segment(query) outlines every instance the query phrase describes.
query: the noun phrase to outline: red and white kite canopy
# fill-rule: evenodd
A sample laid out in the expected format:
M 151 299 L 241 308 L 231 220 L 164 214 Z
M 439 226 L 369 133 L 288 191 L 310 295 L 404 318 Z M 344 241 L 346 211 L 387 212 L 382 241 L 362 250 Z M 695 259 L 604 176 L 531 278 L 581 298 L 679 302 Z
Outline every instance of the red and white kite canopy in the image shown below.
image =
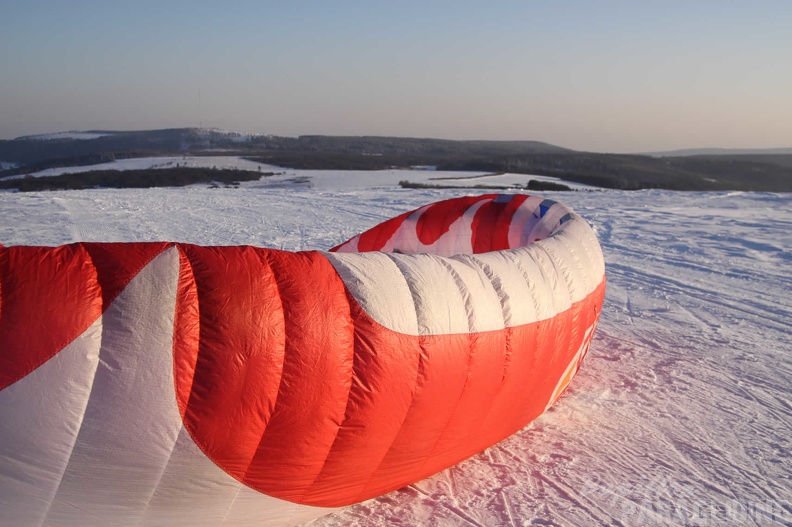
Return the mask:
M 166 525 L 289 525 L 397 489 L 458 463 L 521 429 L 554 402 L 571 380 L 590 344 L 603 301 L 605 282 L 603 257 L 596 237 L 586 222 L 560 203 L 527 195 L 486 195 L 441 201 L 389 220 L 329 251 L 288 252 L 254 247 L 205 247 L 176 243 L 79 243 L 58 247 L 0 246 L 0 525 Z

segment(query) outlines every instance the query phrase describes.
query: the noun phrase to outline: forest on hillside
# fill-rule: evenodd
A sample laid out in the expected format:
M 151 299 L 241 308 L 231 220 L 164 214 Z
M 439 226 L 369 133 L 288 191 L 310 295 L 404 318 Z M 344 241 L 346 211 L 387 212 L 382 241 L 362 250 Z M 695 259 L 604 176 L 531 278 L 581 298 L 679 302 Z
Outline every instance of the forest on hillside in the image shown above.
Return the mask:
M 551 176 L 566 180 L 609 188 L 631 190 L 650 188 L 678 190 L 731 190 L 792 192 L 792 154 L 719 154 L 667 156 L 581 152 L 537 141 L 458 141 L 438 139 L 361 136 L 314 136 L 284 137 L 268 135 L 248 135 L 202 129 L 178 129 L 130 132 L 90 131 L 99 137 L 88 139 L 41 139 L 25 137 L 0 142 L 0 161 L 16 165 L 0 172 L 0 178 L 30 174 L 47 168 L 90 165 L 126 158 L 165 155 L 238 155 L 259 162 L 288 168 L 350 170 L 379 170 L 397 167 L 434 166 L 441 170 L 485 171 Z

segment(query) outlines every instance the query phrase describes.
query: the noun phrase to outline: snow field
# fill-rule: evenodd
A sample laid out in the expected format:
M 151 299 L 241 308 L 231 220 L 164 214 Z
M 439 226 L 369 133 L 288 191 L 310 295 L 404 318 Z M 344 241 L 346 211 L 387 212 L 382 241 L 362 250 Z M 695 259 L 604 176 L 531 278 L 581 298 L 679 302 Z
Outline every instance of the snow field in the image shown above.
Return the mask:
M 604 192 L 536 193 L 569 204 L 595 227 L 605 254 L 608 289 L 602 317 L 590 352 L 566 394 L 545 414 L 517 434 L 469 460 L 414 485 L 317 520 L 312 525 L 324 527 L 358 526 L 699 525 L 792 525 L 792 333 L 792 195 L 763 193 L 678 193 L 666 191 Z M 284 175 L 240 184 L 241 188 L 115 189 L 35 193 L 0 193 L 0 243 L 56 245 L 76 241 L 133 241 L 170 240 L 212 245 L 250 244 L 287 250 L 326 249 L 384 220 L 424 204 L 477 191 L 393 188 L 403 174 L 286 171 Z
M 426 170 L 423 166 L 412 170 L 397 169 L 376 171 L 310 170 L 288 169 L 256 162 L 236 156 L 168 156 L 122 159 L 111 162 L 87 166 L 51 168 L 28 174 L 33 177 L 50 177 L 66 174 L 102 170 L 119 170 L 166 169 L 179 167 L 233 169 L 276 173 L 275 179 L 265 182 L 266 187 L 272 186 L 273 181 L 299 182 L 328 190 L 352 189 L 374 185 L 391 187 L 397 185 L 402 180 L 429 185 L 474 187 L 480 185 L 516 187 L 525 187 L 529 180 L 534 180 L 564 183 L 571 188 L 587 190 L 597 188 L 582 184 L 562 181 L 553 177 L 517 174 L 496 174 Z M 27 175 L 17 175 L 4 178 L 9 179 L 22 178 Z
M 23 137 L 19 139 L 38 140 L 91 140 L 110 135 L 114 135 L 111 133 L 97 133 L 77 131 L 68 131 L 62 132 L 32 135 Z

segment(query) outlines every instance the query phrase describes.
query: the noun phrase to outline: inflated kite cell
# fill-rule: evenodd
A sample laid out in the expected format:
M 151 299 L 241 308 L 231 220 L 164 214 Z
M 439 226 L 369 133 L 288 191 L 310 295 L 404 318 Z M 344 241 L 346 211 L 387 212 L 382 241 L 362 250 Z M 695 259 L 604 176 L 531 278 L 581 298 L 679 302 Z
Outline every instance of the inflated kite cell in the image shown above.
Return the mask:
M 559 203 L 527 195 L 486 195 L 441 201 L 391 219 L 329 251 L 290 252 L 246 246 L 205 247 L 179 243 L 78 243 L 58 247 L 0 246 L 0 525 L 6 526 L 178 526 L 290 525 L 392 491 L 456 464 L 520 430 L 556 400 L 570 382 L 590 344 L 605 291 L 604 259 L 594 233 L 584 220 Z

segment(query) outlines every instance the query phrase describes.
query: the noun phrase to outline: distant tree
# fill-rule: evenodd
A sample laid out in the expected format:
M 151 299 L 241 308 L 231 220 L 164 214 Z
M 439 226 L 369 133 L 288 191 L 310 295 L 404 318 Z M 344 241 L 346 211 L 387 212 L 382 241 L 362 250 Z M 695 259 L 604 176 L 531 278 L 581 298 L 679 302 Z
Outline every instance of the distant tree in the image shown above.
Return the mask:
M 568 191 L 572 189 L 569 186 L 553 182 L 548 181 L 532 180 L 527 183 L 526 187 L 528 190 L 559 191 Z

